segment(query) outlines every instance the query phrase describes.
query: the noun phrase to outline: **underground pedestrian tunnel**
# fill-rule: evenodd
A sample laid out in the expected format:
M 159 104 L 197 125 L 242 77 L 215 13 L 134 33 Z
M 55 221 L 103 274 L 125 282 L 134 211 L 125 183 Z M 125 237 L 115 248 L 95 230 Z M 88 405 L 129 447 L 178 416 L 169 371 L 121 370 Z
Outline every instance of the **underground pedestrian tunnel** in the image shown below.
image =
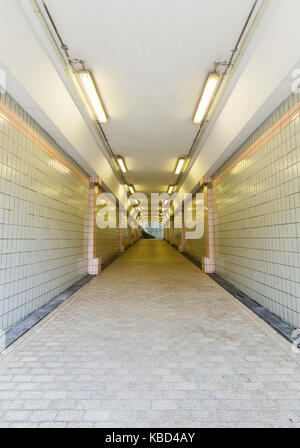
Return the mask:
M 300 325 L 300 37 L 298 20 L 300 7 L 298 0 L 201 0 L 127 1 L 65 0 L 0 0 L 0 376 L 0 427 L 300 427 L 300 388 L 298 332 Z

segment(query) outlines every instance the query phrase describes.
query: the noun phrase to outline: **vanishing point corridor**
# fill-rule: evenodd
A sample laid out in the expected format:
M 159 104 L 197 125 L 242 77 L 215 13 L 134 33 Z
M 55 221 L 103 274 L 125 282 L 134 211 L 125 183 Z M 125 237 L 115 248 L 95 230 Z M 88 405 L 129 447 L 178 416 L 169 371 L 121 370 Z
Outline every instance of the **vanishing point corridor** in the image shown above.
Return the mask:
M 223 427 L 260 427 L 267 426 L 300 427 L 300 360 L 292 353 L 290 344 L 188 260 L 163 241 L 142 240 L 127 251 L 117 260 L 9 348 L 0 358 L 0 420 L 2 426 L 57 427 Z
M 203 428 L 300 428 L 300 0 L 0 0 L 0 432 L 15 428 L 97 428 L 97 443 L 110 447 L 121 442 L 137 447 L 194 443 L 201 447 Z

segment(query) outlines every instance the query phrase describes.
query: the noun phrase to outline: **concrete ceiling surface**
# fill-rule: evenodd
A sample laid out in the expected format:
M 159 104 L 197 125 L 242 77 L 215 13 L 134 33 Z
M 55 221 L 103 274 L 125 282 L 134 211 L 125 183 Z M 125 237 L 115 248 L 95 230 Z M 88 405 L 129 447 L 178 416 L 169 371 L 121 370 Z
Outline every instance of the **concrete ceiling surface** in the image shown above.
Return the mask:
M 295 69 L 300 67 L 299 51 L 300 45 L 300 35 L 298 23 L 300 14 L 300 0 L 271 0 L 263 15 L 247 48 L 233 83 L 232 88 L 224 106 L 220 113 L 205 136 L 199 148 L 199 153 L 193 162 L 192 167 L 182 187 L 183 192 L 190 192 L 204 175 L 213 174 L 224 162 L 246 139 L 280 104 L 287 97 L 292 93 L 292 74 Z
M 0 68 L 5 71 L 7 79 L 7 90 L 20 104 L 90 175 L 98 174 L 117 196 L 119 182 L 69 93 L 29 22 L 26 18 L 19 3 L 30 4 L 26 1 L 10 0 L 0 0 L 1 21 L 0 34 Z
M 72 57 L 85 59 L 87 68 L 91 70 L 95 78 L 110 119 L 104 130 L 115 153 L 124 156 L 129 170 L 126 176 L 129 183 L 133 183 L 138 191 L 156 191 L 165 190 L 167 185 L 175 182 L 174 168 L 178 157 L 187 153 L 198 130 L 191 120 L 208 72 L 213 69 L 215 60 L 223 60 L 229 57 L 253 4 L 253 0 L 212 0 L 208 1 L 190 0 L 154 0 L 150 2 L 138 0 L 112 0 L 108 2 L 96 0 L 45 0 L 63 39 L 69 46 Z
M 45 0 L 64 41 L 69 45 L 71 57 L 85 58 L 87 68 L 93 73 L 110 119 L 104 129 L 114 152 L 124 157 L 129 170 L 126 176 L 128 183 L 133 183 L 139 192 L 166 191 L 167 185 L 174 183 L 177 177 L 174 173 L 177 158 L 187 153 L 199 128 L 191 122 L 207 75 L 216 60 L 228 59 L 255 0 L 153 0 L 149 2 L 138 0 Z M 300 11 L 300 0 L 269 0 L 265 11 L 253 34 L 233 77 L 204 137 L 182 187 L 182 191 L 191 191 L 203 175 L 216 169 L 271 112 L 291 92 L 290 73 L 299 63 L 300 36 L 298 22 Z M 36 25 L 37 18 L 28 0 L 0 0 L 1 19 L 0 36 L 0 66 L 7 72 L 9 92 L 90 175 L 98 174 L 113 192 L 117 193 L 118 181 L 80 108 L 70 93 L 65 73 L 44 34 Z

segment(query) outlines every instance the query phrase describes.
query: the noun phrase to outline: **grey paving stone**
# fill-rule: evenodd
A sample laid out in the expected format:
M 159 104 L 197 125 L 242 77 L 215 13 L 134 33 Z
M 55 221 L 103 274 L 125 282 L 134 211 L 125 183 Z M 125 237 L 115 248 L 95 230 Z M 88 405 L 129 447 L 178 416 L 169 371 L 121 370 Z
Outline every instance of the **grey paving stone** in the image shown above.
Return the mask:
M 85 413 L 84 420 L 90 422 L 94 422 L 109 420 L 110 416 L 111 415 L 109 411 L 101 410 L 103 411 L 95 410 L 90 410 Z
M 56 411 L 44 410 L 36 410 L 31 412 L 29 417 L 28 420 L 33 422 L 37 422 L 54 421 L 55 417 L 56 417 L 57 413 Z
M 8 421 L 13 422 L 26 422 L 30 414 L 30 411 L 19 410 L 11 411 L 10 410 L 8 411 L 4 413 L 6 414 L 2 414 L 1 419 L 2 422 Z
M 57 412 L 56 421 L 68 422 L 71 421 L 73 422 L 78 421 L 83 421 L 83 418 L 85 413 L 84 411 L 74 410 L 65 410 Z
M 0 355 L 0 427 L 129 427 L 300 427 L 300 357 L 292 353 L 290 344 L 192 264 L 164 242 L 142 241 L 129 250 L 98 277 L 86 285 Z

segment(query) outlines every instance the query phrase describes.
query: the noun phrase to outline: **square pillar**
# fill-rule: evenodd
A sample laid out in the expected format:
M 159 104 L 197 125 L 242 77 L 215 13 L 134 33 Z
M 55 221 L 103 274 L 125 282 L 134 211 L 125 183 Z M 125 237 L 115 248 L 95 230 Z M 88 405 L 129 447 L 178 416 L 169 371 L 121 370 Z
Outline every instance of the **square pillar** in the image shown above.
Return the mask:
M 91 177 L 90 180 L 89 192 L 88 227 L 88 274 L 93 275 L 98 275 L 101 271 L 101 258 L 97 256 L 97 249 L 96 240 L 97 236 L 96 215 L 96 193 L 98 188 L 96 184 L 99 184 L 99 177 Z
M 205 257 L 202 257 L 202 270 L 206 273 L 214 273 L 215 271 L 214 243 L 213 214 L 213 192 L 211 183 L 204 186 L 204 211 L 205 215 L 204 220 L 204 228 L 206 244 L 206 253 Z
M 184 210 L 182 210 L 182 219 L 181 236 L 181 240 L 178 248 L 179 252 L 184 252 L 185 242 L 185 235 L 184 218 Z

